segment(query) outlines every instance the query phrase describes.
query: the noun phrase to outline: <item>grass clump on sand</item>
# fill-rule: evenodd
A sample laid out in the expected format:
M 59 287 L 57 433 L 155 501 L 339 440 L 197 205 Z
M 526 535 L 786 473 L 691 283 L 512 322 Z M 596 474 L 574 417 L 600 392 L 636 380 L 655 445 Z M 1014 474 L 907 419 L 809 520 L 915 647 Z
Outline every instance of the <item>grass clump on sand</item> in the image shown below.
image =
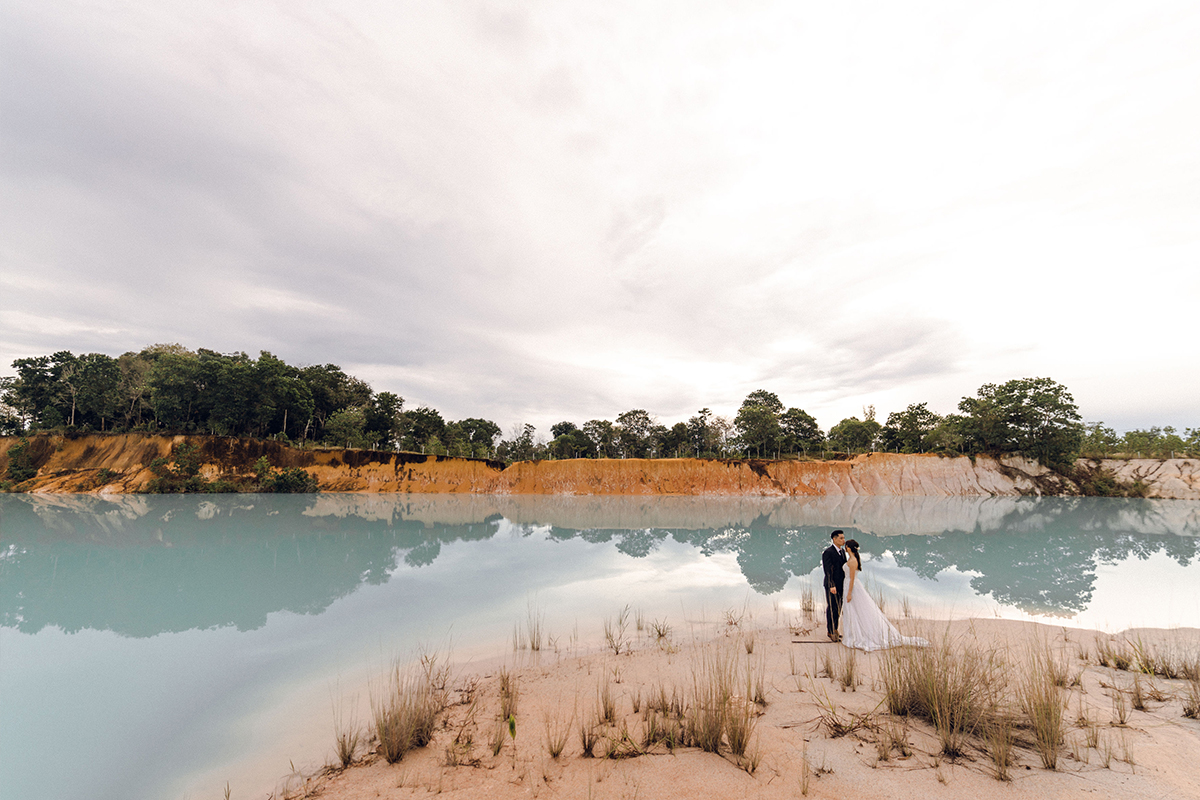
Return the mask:
M 335 704 L 334 710 L 335 753 L 342 768 L 348 767 L 354 760 L 360 745 L 362 733 L 353 711 L 347 712 Z
M 420 669 L 404 669 L 397 663 L 388 675 L 386 685 L 379 690 L 372 692 L 371 703 L 374 731 L 379 743 L 379 752 L 388 763 L 396 763 L 410 750 L 428 745 L 433 736 L 437 715 L 444 709 L 446 700 L 445 683 L 445 669 L 438 666 L 436 657 L 423 657 Z
M 758 748 L 751 746 L 761 706 L 766 704 L 761 659 L 746 658 L 744 670 L 739 668 L 739 659 L 734 645 L 718 643 L 701 648 L 692 665 L 691 676 L 692 682 L 687 702 L 683 704 L 673 698 L 669 704 L 678 713 L 681 723 L 680 728 L 671 728 L 668 738 L 672 742 L 678 735 L 680 742 L 718 755 L 724 746 L 734 762 L 753 775 L 762 756 Z M 664 691 L 660 688 L 655 696 L 654 707 L 660 709 L 668 705 Z
M 628 632 L 629 615 L 631 610 L 628 604 L 613 618 L 606 618 L 603 623 L 604 635 L 607 647 L 612 650 L 614 655 L 620 655 L 629 652 L 632 645 Z
M 924 648 L 895 648 L 885 651 L 881 669 L 885 705 L 891 714 L 925 719 L 934 726 L 943 754 L 953 758 L 965 754 L 968 739 L 985 733 L 999 715 L 1000 693 L 1006 685 L 1004 665 L 997 651 L 986 651 L 954 639 L 947 633 Z
M 891 714 L 921 718 L 933 725 L 943 755 L 953 758 L 965 756 L 973 746 L 989 754 L 997 780 L 1008 781 L 1017 745 L 1034 750 L 1045 769 L 1056 769 L 1066 735 L 1065 709 L 1068 683 L 1063 665 L 1048 641 L 1031 644 L 1014 668 L 1005 650 L 980 648 L 974 640 L 956 640 L 946 633 L 923 649 L 897 648 L 886 652 L 880 666 L 885 705 Z M 1081 714 L 1080 726 L 1087 732 L 1090 722 Z M 1118 705 L 1125 696 L 1117 689 Z M 1118 722 L 1124 716 L 1118 711 Z
M 520 693 L 518 676 L 502 667 L 499 674 L 499 686 L 501 718 L 507 719 L 516 715 Z
M 1188 718 L 1193 719 L 1200 719 L 1200 677 L 1190 679 L 1183 700 L 1183 715 Z
M 1059 751 L 1063 741 L 1065 728 L 1063 715 L 1064 705 L 1055 658 L 1048 643 L 1044 643 L 1031 649 L 1026 670 L 1018 687 L 1019 702 L 1034 735 L 1035 747 L 1044 768 L 1056 770 Z

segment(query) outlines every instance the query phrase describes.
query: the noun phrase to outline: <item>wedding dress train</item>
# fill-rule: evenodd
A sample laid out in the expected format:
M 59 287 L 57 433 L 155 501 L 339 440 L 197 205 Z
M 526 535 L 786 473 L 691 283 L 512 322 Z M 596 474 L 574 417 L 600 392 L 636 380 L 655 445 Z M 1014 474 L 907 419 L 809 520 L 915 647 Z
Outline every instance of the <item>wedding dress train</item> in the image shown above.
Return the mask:
M 928 646 L 929 642 L 925 638 L 905 636 L 884 616 L 869 593 L 860 586 L 855 589 L 850 600 L 841 608 L 840 628 L 841 640 L 844 645 L 869 652 L 899 646 Z

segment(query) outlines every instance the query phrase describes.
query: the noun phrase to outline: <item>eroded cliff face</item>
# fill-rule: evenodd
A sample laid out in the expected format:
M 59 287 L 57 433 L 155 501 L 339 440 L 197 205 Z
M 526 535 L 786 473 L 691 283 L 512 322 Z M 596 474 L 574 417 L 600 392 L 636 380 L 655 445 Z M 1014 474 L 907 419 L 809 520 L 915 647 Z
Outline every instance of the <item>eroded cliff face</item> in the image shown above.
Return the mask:
M 587 459 L 517 463 L 507 467 L 495 461 L 403 453 L 350 450 L 298 450 L 273 442 L 205 436 L 149 436 L 131 434 L 114 436 L 31 436 L 29 452 L 38 474 L 26 487 L 38 493 L 77 492 L 141 492 L 153 477 L 148 465 L 157 457 L 169 457 L 173 446 L 187 441 L 199 447 L 205 478 L 250 476 L 254 462 L 264 455 L 276 468 L 300 467 L 316 477 L 323 491 L 360 492 L 661 496 L 665 495 L 771 497 L 836 496 L 884 496 L 969 497 L 1078 494 L 1075 484 L 1024 458 L 956 457 L 875 453 L 844 461 L 760 461 L 681 459 Z M 1098 462 L 1122 482 L 1142 481 L 1150 497 L 1200 499 L 1200 459 L 1143 460 Z M 0 436 L 0 475 L 8 467 L 7 451 L 19 439 Z

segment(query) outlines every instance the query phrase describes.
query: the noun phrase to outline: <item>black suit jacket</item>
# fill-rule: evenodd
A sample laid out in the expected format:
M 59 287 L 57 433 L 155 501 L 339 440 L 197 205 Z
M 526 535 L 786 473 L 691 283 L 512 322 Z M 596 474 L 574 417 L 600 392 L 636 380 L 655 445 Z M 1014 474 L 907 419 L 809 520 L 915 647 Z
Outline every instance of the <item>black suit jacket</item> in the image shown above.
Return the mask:
M 831 544 L 824 552 L 822 556 L 822 561 L 824 573 L 824 587 L 827 591 L 830 587 L 836 587 L 840 595 L 845 579 L 844 566 L 847 560 L 845 556 L 841 554 L 835 546 Z

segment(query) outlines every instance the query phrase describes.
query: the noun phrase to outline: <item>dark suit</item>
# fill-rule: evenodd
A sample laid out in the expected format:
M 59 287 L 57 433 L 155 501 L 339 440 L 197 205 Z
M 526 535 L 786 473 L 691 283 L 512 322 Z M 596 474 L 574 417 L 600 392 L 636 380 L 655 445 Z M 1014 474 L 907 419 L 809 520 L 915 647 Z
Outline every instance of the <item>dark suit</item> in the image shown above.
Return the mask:
M 827 603 L 827 632 L 832 634 L 837 631 L 839 622 L 841 605 L 843 600 L 845 575 L 844 566 L 847 560 L 844 553 L 839 552 L 838 548 L 831 544 L 824 552 L 822 556 L 822 562 L 824 574 L 824 585 Z M 829 590 L 834 586 L 837 590 L 837 594 L 831 594 Z

